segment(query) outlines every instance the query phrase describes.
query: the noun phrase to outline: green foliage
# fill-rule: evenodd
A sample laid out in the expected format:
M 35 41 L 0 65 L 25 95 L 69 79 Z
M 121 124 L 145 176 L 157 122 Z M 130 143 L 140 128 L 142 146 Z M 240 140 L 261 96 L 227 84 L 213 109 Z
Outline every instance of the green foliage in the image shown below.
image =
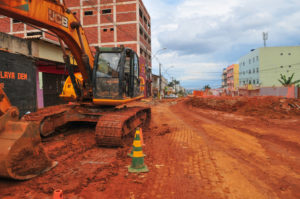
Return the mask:
M 184 91 L 180 90 L 178 93 L 178 94 L 180 97 L 185 96 L 185 95 Z
M 173 88 L 174 87 L 174 83 L 173 82 L 169 82 L 168 85 L 168 86 Z
M 300 80 L 292 81 L 295 73 L 293 73 L 290 77 L 286 77 L 286 75 L 280 74 L 280 79 L 278 81 L 284 86 L 289 86 L 294 85 L 298 83 L 300 83 Z
M 204 88 L 204 90 L 210 90 L 212 88 L 208 85 L 205 85 Z
M 180 84 L 180 81 L 179 81 L 175 79 L 174 80 L 168 83 L 169 88 L 170 87 L 173 87 Z

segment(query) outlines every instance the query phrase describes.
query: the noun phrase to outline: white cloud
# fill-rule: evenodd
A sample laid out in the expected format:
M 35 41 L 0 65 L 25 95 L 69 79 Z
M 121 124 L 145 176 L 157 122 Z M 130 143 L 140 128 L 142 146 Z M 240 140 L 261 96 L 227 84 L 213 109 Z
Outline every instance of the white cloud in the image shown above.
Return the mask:
M 221 79 L 220 74 L 212 73 L 217 71 L 221 72 L 223 68 L 235 62 L 252 48 L 257 48 L 262 46 L 262 32 L 269 31 L 269 39 L 266 43 L 270 46 L 291 45 L 300 45 L 300 15 L 299 11 L 300 7 L 300 1 L 296 0 L 225 0 L 212 0 L 208 1 L 192 0 L 177 0 L 171 1 L 165 0 L 143 0 L 152 18 L 152 47 L 154 52 L 164 47 L 168 48 L 168 51 L 163 51 L 159 56 L 160 61 L 166 66 L 174 65 L 176 69 L 171 69 L 169 73 L 173 73 L 175 77 L 182 80 L 184 86 L 186 81 L 192 80 L 196 83 L 197 77 L 202 85 L 206 83 L 201 80 L 209 77 L 211 79 Z M 157 61 L 153 61 L 153 71 L 156 72 L 158 67 Z M 202 72 L 203 74 L 199 74 L 195 72 Z

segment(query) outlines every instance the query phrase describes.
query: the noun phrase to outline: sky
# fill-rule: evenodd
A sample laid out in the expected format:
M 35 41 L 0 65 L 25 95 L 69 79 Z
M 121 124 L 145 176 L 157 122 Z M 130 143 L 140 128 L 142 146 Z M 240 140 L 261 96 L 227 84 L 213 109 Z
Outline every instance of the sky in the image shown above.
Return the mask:
M 217 88 L 221 86 L 221 81 L 222 69 L 232 64 L 238 63 L 238 59 L 248 53 L 252 49 L 263 47 L 263 41 L 262 32 L 268 32 L 267 46 L 293 46 L 300 45 L 300 0 L 204 0 L 142 0 L 151 16 L 152 40 L 152 55 L 154 55 L 152 66 L 154 74 L 158 74 L 159 63 L 162 63 L 162 75 L 169 80 L 173 77 L 180 81 L 181 85 L 188 89 L 201 89 L 208 84 L 213 88 Z

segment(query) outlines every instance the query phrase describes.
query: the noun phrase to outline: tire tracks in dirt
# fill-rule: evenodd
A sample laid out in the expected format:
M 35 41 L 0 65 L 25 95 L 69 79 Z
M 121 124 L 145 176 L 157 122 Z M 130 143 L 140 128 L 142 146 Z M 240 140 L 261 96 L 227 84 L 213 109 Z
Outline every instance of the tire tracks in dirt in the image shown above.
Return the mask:
M 161 124 L 161 121 L 165 121 L 171 129 L 171 133 L 165 134 L 162 139 L 158 136 L 151 141 L 149 148 L 156 148 L 152 155 L 151 166 L 155 171 L 155 176 L 151 178 L 152 184 L 147 190 L 151 190 L 150 195 L 147 195 L 143 198 L 173 198 L 177 199 L 188 198 L 208 198 L 212 199 L 225 198 L 229 198 L 229 188 L 224 185 L 223 181 L 223 177 L 220 173 L 214 158 L 213 151 L 205 144 L 203 140 L 194 129 L 191 128 L 173 114 L 170 110 L 168 105 L 162 105 L 157 109 L 152 109 L 153 113 L 156 117 L 152 119 L 153 125 L 157 125 Z
M 254 136 L 246 132 L 239 131 L 241 129 L 230 128 L 231 123 L 230 122 L 224 125 L 219 123 L 219 121 L 206 118 L 200 115 L 184 106 L 181 104 L 171 107 L 173 113 L 178 116 L 188 124 L 192 128 L 199 133 L 204 140 L 206 145 L 210 146 L 213 150 L 214 158 L 216 159 L 217 167 L 221 170 L 221 174 L 224 178 L 225 183 L 230 189 L 230 198 L 299 198 L 298 189 L 299 191 L 299 173 L 296 165 L 299 164 L 299 160 L 297 163 L 297 158 L 293 158 L 294 164 L 294 168 L 287 164 L 277 157 L 266 147 L 266 143 L 261 141 L 260 137 Z M 276 150 L 285 150 L 284 144 L 283 146 L 277 146 Z M 290 161 L 290 157 L 286 155 L 285 159 Z M 205 111 L 209 114 L 209 109 Z M 294 153 L 290 153 L 290 155 L 294 155 Z M 267 140 L 271 142 L 273 140 Z M 253 193 L 251 194 L 249 190 Z

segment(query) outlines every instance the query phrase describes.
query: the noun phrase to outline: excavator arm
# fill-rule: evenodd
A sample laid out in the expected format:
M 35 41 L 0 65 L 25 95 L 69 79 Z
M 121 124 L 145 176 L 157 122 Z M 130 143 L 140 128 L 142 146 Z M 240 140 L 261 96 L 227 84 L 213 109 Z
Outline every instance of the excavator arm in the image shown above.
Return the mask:
M 91 51 L 86 37 L 83 29 L 77 19 L 70 10 L 65 7 L 63 1 L 53 0 L 0 0 L 0 14 L 13 18 L 22 22 L 34 25 L 43 28 L 47 29 L 52 32 L 58 35 L 59 38 L 68 46 L 72 53 L 77 63 L 79 69 L 82 75 L 83 81 L 83 91 L 82 95 L 85 95 L 86 99 L 89 94 L 91 97 L 92 87 L 91 78 L 94 59 Z M 65 57 L 65 61 L 68 62 L 68 61 Z

